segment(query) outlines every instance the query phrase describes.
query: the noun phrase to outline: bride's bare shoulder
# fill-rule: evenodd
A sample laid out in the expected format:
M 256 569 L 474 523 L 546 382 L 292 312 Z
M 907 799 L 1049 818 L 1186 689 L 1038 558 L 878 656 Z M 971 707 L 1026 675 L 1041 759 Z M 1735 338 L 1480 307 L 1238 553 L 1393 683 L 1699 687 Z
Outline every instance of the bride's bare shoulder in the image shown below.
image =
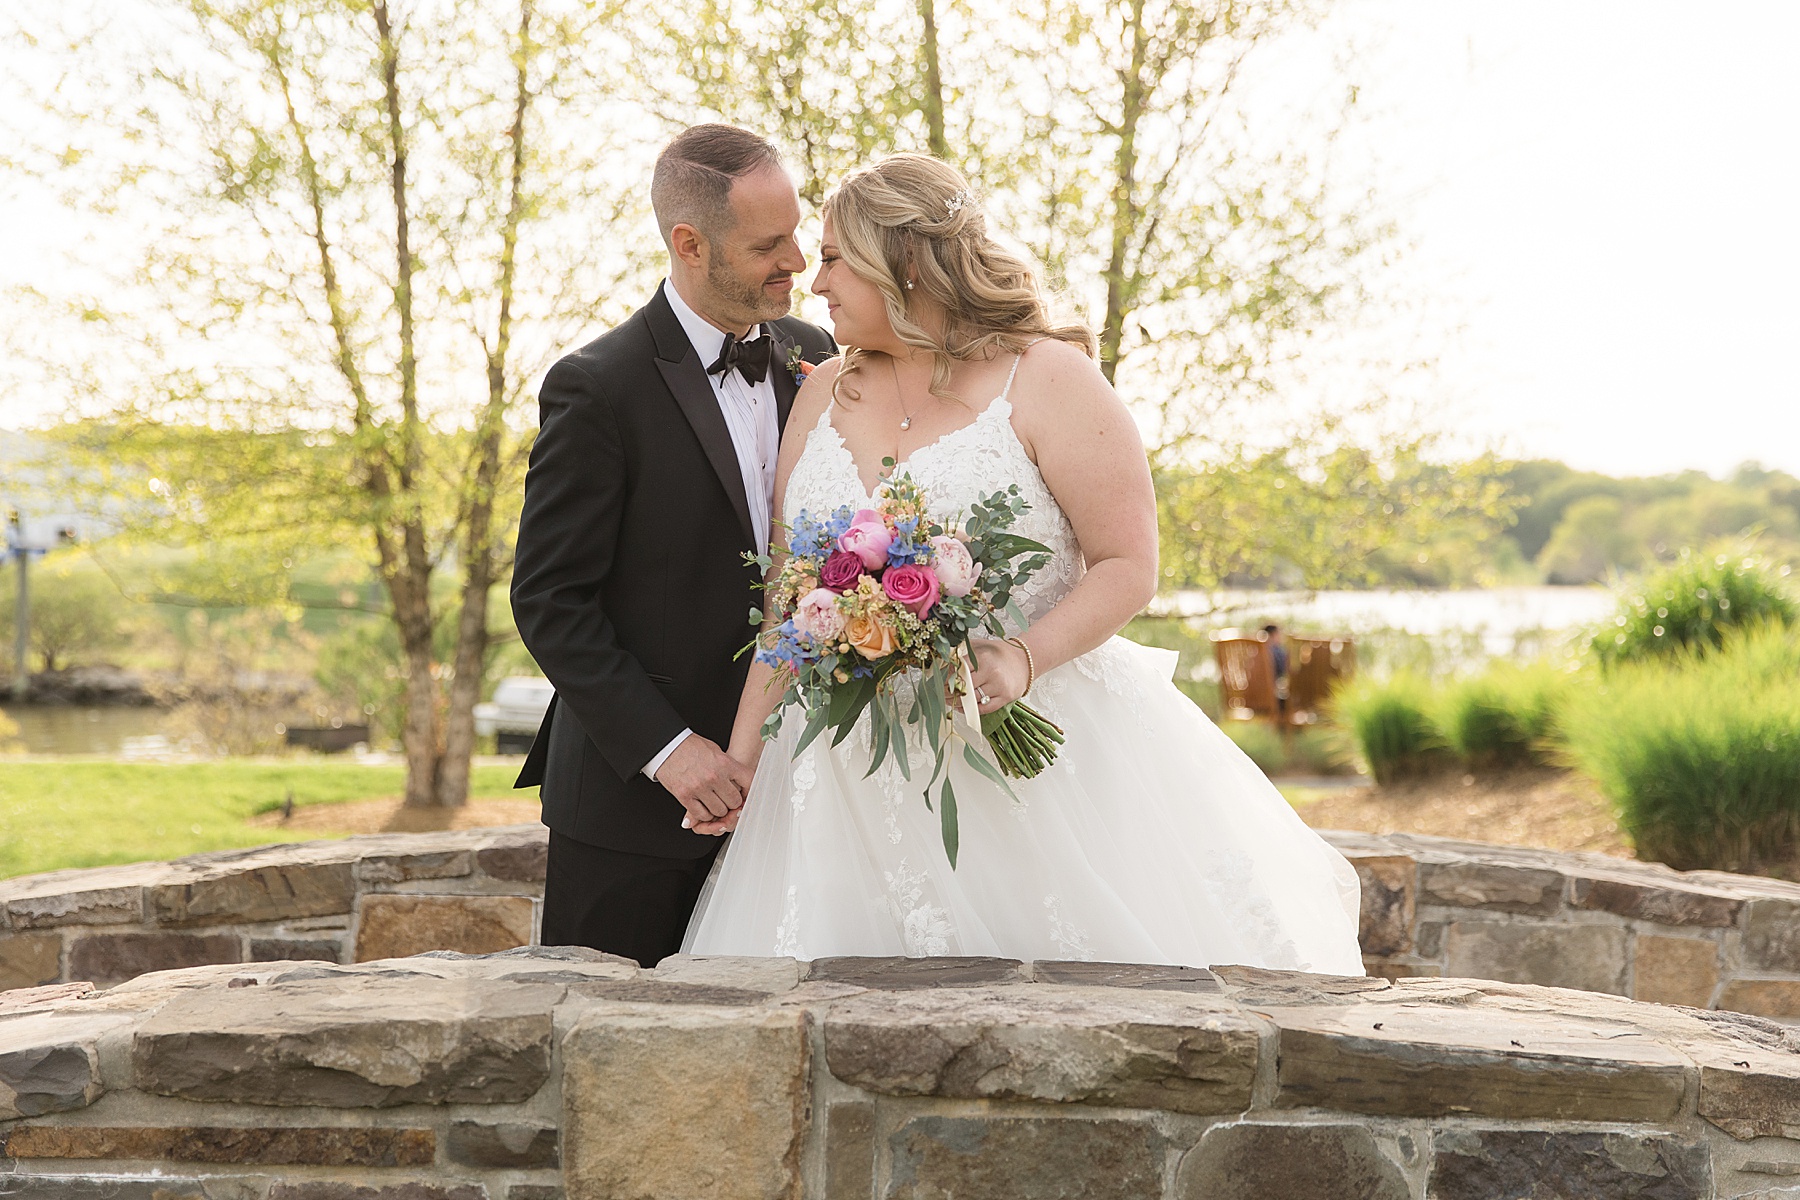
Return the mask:
M 1096 361 L 1074 343 L 1053 339 L 1045 339 L 1034 344 L 1024 352 L 1012 390 L 1013 407 L 1018 417 L 1027 422 L 1060 422 L 1078 414 L 1091 411 L 1096 407 L 1109 408 L 1120 403 Z

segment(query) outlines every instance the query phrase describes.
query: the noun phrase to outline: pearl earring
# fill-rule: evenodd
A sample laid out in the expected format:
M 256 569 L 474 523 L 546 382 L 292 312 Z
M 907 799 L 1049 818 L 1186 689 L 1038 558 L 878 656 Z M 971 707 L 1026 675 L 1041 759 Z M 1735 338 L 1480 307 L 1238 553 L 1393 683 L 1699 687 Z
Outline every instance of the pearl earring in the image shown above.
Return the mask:
M 915 286 L 914 280 L 909 279 L 906 280 L 904 285 L 907 290 L 913 290 Z

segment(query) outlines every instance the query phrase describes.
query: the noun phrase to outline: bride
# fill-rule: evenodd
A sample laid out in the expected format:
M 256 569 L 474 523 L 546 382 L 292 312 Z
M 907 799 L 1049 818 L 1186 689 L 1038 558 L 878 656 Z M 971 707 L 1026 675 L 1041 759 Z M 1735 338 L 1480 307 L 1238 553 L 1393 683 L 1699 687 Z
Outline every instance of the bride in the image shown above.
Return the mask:
M 751 666 L 728 752 L 757 771 L 743 807 L 702 832 L 736 828 L 688 930 L 684 951 L 712 955 L 971 955 L 1196 965 L 1235 963 L 1360 975 L 1357 878 L 1348 863 L 1305 825 L 1258 769 L 1170 681 L 1170 656 L 1114 636 L 1153 597 L 1158 576 L 1156 510 L 1150 475 L 1136 425 L 1097 367 L 1089 331 L 1050 322 L 1032 268 L 990 238 L 983 214 L 957 171 L 932 157 L 898 154 L 851 174 L 827 201 L 816 294 L 826 299 L 843 356 L 814 369 L 798 395 L 779 453 L 774 503 L 781 514 L 866 507 L 892 460 L 924 489 L 936 519 L 947 523 L 981 497 L 1015 483 L 1032 506 L 1014 530 L 1051 548 L 1055 557 L 1015 598 L 1026 619 L 1018 641 L 978 640 L 974 682 L 982 713 L 1024 696 L 1068 734 L 1056 763 L 1036 778 L 1014 782 L 1015 799 L 952 755 L 949 768 L 960 805 L 961 852 L 953 870 L 922 794 L 931 756 L 913 730 L 910 784 L 891 760 L 870 778 L 869 716 L 835 749 L 823 737 L 792 758 L 804 721 L 790 718 L 767 747 L 759 731 L 784 690 L 768 665 Z

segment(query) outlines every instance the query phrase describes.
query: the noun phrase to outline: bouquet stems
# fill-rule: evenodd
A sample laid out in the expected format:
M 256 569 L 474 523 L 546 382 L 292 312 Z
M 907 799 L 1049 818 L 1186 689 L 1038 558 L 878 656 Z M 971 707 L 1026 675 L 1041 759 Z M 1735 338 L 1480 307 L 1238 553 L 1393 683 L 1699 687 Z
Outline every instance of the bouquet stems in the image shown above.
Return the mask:
M 1002 771 L 1013 778 L 1033 778 L 1054 762 L 1058 749 L 1064 743 L 1064 734 L 1061 729 L 1023 701 L 1013 701 L 981 717 L 982 731 Z

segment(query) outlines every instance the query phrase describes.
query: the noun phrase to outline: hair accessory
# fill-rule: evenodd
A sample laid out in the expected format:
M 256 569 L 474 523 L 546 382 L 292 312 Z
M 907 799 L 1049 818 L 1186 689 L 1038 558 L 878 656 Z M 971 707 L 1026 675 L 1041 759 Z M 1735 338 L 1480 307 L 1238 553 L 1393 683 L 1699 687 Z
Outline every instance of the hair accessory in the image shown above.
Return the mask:
M 959 213 L 965 206 L 973 203 L 974 197 L 968 190 L 964 189 L 957 192 L 945 201 L 945 204 L 948 214 L 953 215 Z

